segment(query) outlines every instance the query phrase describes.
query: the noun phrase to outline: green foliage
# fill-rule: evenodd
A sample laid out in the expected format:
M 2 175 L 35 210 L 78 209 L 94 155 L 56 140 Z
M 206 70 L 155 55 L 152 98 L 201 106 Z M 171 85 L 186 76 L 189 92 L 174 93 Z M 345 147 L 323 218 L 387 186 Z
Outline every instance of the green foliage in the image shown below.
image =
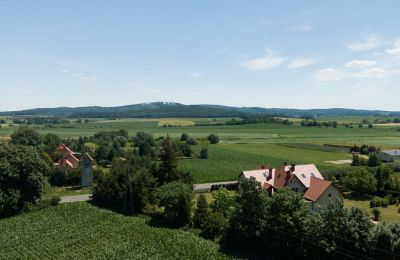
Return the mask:
M 53 155 L 56 151 L 57 148 L 62 142 L 61 138 L 57 135 L 52 133 L 49 133 L 43 136 L 43 150 L 47 152 L 49 155 Z
M 219 142 L 219 136 L 215 134 L 211 134 L 207 137 L 207 141 L 208 140 L 210 144 L 218 144 Z
M 189 144 L 185 143 L 180 143 L 179 142 L 178 147 L 183 156 L 187 157 L 191 157 L 193 153 L 193 152 Z
M 163 185 L 159 188 L 157 192 L 157 196 L 159 200 L 159 205 L 164 207 L 164 216 L 168 223 L 173 226 L 182 226 L 190 223 L 192 210 L 193 191 L 191 186 L 187 184 L 180 182 L 175 181 Z
M 205 147 L 203 147 L 200 151 L 199 158 L 202 159 L 208 159 L 208 149 Z
M 182 133 L 180 139 L 180 141 L 187 141 L 187 140 L 189 137 L 190 136 L 186 133 Z
M 228 223 L 226 218 L 220 214 L 215 212 L 209 212 L 206 216 L 205 222 L 203 226 L 202 225 L 202 230 L 201 235 L 206 238 L 212 240 L 222 235 L 224 232 Z
M 221 215 L 222 216 L 226 219 L 230 217 L 235 209 L 236 205 L 237 195 L 233 192 L 229 191 L 225 188 L 221 188 L 212 192 L 213 201 L 211 205 L 211 207 L 212 211 Z
M 41 196 L 44 186 L 44 177 L 47 176 L 50 170 L 48 166 L 40 156 L 35 148 L 26 146 L 0 145 L 0 217 L 9 216 L 21 211 L 28 203 L 35 203 Z
M 368 163 L 367 163 L 369 167 L 373 167 L 380 166 L 381 164 L 381 163 L 376 154 L 377 153 L 371 153 L 369 156 Z
M 192 137 L 188 137 L 186 141 L 187 144 L 192 145 L 197 145 L 198 143 L 197 139 Z
M 161 183 L 165 183 L 177 180 L 179 180 L 181 177 L 177 167 L 178 163 L 177 155 L 177 151 L 175 143 L 167 136 L 163 141 L 161 147 L 160 157 L 161 163 L 160 161 L 159 175 L 158 177 Z
M 126 259 L 225 259 L 229 258 L 221 253 L 217 244 L 185 231 L 153 227 L 146 224 L 146 219 L 138 217 L 127 216 L 95 207 L 87 203 L 67 203 L 55 207 L 51 207 L 28 214 L 24 214 L 14 217 L 0 220 L 0 240 L 1 250 L 0 259 Z
M 375 222 L 376 221 L 379 221 L 381 218 L 381 210 L 380 212 L 379 208 L 376 208 L 376 207 L 371 210 L 373 211 L 371 211 L 374 217 Z
M 11 144 L 20 145 L 39 147 L 40 146 L 42 142 L 42 138 L 40 134 L 35 130 L 32 128 L 25 126 L 20 126 L 11 136 Z
M 370 194 L 376 191 L 377 182 L 375 178 L 372 173 L 364 169 L 355 169 L 346 176 L 343 179 L 343 183 L 345 187 L 349 190 L 359 194 Z
M 156 143 L 153 136 L 150 134 L 143 132 L 138 132 L 134 138 L 133 136 L 134 147 L 138 147 L 138 151 L 140 156 L 155 157 L 156 155 L 155 147 Z
M 155 204 L 154 197 L 156 186 L 156 180 L 149 171 L 152 167 L 149 162 L 139 158 L 132 158 L 127 161 L 115 160 L 110 172 L 101 172 L 96 178 L 93 187 L 93 200 L 96 202 L 105 206 L 117 208 L 132 213 L 141 213 L 146 205 L 147 204 Z
M 393 172 L 393 171 L 390 167 L 386 166 L 381 166 L 377 168 L 376 175 L 375 174 L 377 181 L 377 188 L 381 190 L 385 189 L 385 187 L 387 187 L 389 183 L 389 179 Z
M 205 227 L 205 223 L 207 219 L 207 217 L 209 213 L 209 206 L 206 197 L 201 193 L 198 198 L 196 207 L 194 211 L 194 214 L 192 222 L 193 222 L 193 226 L 196 228 L 202 229 Z
M 388 224 L 384 223 L 377 226 L 374 239 L 375 243 L 374 247 L 375 249 L 375 259 L 397 259 L 400 254 L 400 225 L 394 224 Z

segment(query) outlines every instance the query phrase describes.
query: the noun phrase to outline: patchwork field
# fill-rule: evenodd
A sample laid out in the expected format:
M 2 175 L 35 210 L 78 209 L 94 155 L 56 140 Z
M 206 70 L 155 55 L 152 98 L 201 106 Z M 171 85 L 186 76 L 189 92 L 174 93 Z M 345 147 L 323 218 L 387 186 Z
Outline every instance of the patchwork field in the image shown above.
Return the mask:
M 0 259 L 224 259 L 228 257 L 219 252 L 219 246 L 215 243 L 184 231 L 152 227 L 147 224 L 145 219 L 121 215 L 107 210 L 97 208 L 87 203 L 68 203 L 63 205 L 0 220 L 0 240 L 1 250 Z

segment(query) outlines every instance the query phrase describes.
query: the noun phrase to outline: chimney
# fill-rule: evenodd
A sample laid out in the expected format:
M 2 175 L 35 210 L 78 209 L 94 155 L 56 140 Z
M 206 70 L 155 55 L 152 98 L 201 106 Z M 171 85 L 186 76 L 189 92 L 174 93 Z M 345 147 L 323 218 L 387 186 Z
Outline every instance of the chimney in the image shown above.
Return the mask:
M 291 164 L 291 166 L 290 171 L 293 172 L 295 171 L 295 164 Z
M 267 169 L 267 166 L 265 165 L 260 165 L 259 169 Z
M 272 178 L 272 173 L 273 169 L 271 168 L 268 169 L 269 173 L 267 179 L 267 180 L 271 180 Z

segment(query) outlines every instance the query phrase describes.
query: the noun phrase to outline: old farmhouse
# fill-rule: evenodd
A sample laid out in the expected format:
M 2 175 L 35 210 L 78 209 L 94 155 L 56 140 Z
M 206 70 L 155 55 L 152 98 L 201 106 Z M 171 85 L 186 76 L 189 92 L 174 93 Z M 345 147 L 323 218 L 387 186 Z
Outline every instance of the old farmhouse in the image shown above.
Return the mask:
M 314 164 L 302 165 L 288 165 L 285 163 L 282 167 L 276 168 L 270 168 L 263 166 L 256 170 L 244 171 L 242 172 L 241 177 L 248 178 L 254 178 L 272 195 L 278 189 L 286 187 L 295 192 L 300 193 L 309 205 L 310 209 L 314 210 L 318 208 L 326 205 L 331 201 L 339 199 L 339 200 L 343 201 L 343 193 L 337 189 L 333 183 L 324 179 Z
M 62 153 L 62 158 L 58 161 L 57 165 L 63 169 L 67 172 L 73 170 L 78 170 L 81 178 L 81 186 L 85 187 L 87 186 L 91 186 L 93 182 L 93 160 L 87 152 L 79 159 L 80 154 L 75 153 L 71 150 L 64 144 L 63 144 L 58 147 L 58 151 Z

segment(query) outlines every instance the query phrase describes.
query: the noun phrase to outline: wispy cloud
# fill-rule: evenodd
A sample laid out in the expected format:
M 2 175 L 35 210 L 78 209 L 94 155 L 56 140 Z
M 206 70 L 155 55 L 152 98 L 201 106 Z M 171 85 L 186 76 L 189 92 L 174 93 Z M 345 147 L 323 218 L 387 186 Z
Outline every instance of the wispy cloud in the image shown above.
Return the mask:
M 286 59 L 280 56 L 275 55 L 272 51 L 268 51 L 267 55 L 264 56 L 264 57 L 253 59 L 248 60 L 244 62 L 241 66 L 249 70 L 255 71 L 272 69 L 280 66 L 284 63 Z
M 298 57 L 294 59 L 288 64 L 288 68 L 291 69 L 295 69 L 303 67 L 312 65 L 317 63 L 317 60 L 313 59 L 315 58 L 305 57 Z
M 358 60 L 354 59 L 356 60 L 352 60 L 346 63 L 345 64 L 344 66 L 348 68 L 359 68 L 372 67 L 376 65 L 377 64 L 376 61 L 370 60 Z
M 81 80 L 88 81 L 94 81 L 98 79 L 97 76 L 90 75 L 84 74 L 86 73 L 75 72 L 71 72 L 68 70 L 64 69 L 60 71 L 62 73 L 71 75 L 73 77 L 77 78 Z
M 192 72 L 190 74 L 193 78 L 198 79 L 204 76 L 203 73 L 196 71 Z
M 364 70 L 355 74 L 355 77 L 362 78 L 383 78 L 388 76 L 393 73 L 383 68 L 375 67 L 377 68 L 372 68 Z
M 386 53 L 390 55 L 397 57 L 395 58 L 400 58 L 400 38 L 398 38 L 394 43 L 393 48 L 389 49 L 386 50 Z
M 325 68 L 320 70 L 319 69 L 316 73 L 315 78 L 318 82 L 324 82 L 335 81 L 339 80 L 343 78 L 343 76 L 342 72 L 336 69 L 330 68 Z
M 358 52 L 359 51 L 365 51 L 373 49 L 378 47 L 382 45 L 383 43 L 381 39 L 376 35 L 367 35 L 363 41 L 359 41 L 353 42 L 347 45 L 347 47 L 349 50 Z

